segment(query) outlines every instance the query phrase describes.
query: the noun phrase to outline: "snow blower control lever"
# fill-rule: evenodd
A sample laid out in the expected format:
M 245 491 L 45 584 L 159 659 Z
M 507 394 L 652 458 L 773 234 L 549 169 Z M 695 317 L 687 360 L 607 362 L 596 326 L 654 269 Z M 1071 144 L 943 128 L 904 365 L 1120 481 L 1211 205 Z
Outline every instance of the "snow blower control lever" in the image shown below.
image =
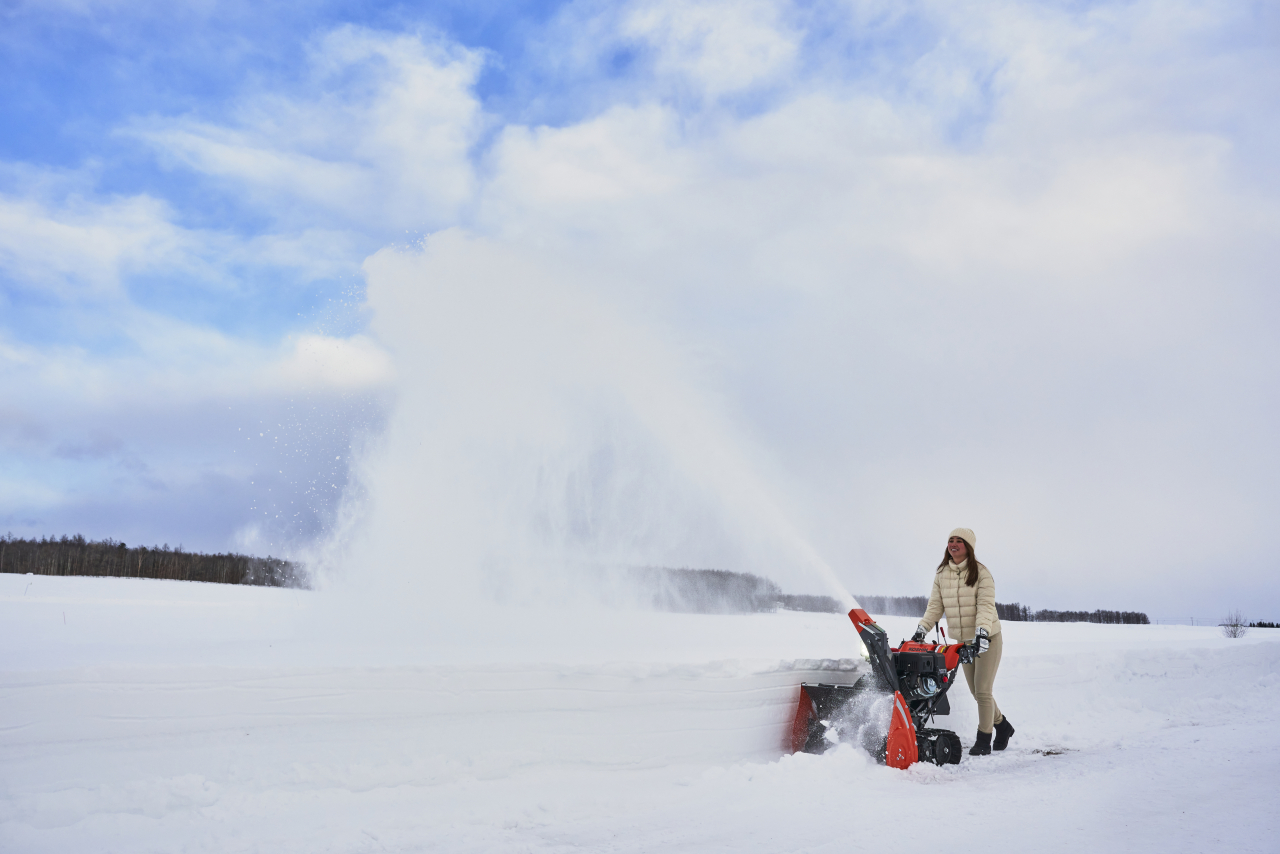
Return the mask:
M 878 758 L 892 767 L 905 768 L 917 761 L 931 761 L 939 765 L 960 763 L 961 743 L 955 732 L 925 726 L 936 715 L 950 714 L 946 693 L 954 682 L 960 664 L 972 662 L 976 658 L 977 648 L 973 643 L 951 645 L 904 641 L 896 648 L 890 648 L 887 634 L 863 609 L 852 609 L 849 615 L 865 647 L 872 671 L 851 685 L 802 684 L 799 704 L 792 729 L 792 747 L 795 752 L 823 753 L 830 744 L 827 735 L 831 722 L 857 696 L 866 691 L 893 695 L 893 705 L 888 732 L 883 746 L 878 746 Z

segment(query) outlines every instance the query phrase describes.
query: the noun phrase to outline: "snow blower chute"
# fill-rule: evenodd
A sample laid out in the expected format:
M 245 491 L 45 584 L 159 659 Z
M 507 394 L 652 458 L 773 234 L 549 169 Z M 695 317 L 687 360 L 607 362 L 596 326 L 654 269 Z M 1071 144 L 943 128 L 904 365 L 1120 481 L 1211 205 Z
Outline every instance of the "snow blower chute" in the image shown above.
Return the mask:
M 932 716 L 950 714 L 946 693 L 955 681 L 959 664 L 974 661 L 977 649 L 971 644 L 947 644 L 904 641 L 896 648 L 890 648 L 886 632 L 861 608 L 849 611 L 849 615 L 866 648 L 871 670 L 853 685 L 803 684 L 791 735 L 792 752 L 823 753 L 830 744 L 826 736 L 831 723 L 858 695 L 868 691 L 893 697 L 890 725 L 883 745 L 877 745 L 877 758 L 892 767 L 905 768 L 917 761 L 931 761 L 938 765 L 960 763 L 961 743 L 954 731 L 926 727 Z

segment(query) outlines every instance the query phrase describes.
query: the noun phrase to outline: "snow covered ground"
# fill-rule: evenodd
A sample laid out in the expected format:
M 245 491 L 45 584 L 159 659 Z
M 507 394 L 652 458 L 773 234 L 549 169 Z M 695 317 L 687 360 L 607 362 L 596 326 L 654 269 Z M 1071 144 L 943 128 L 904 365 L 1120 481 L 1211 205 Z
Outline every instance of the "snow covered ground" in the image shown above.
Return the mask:
M 785 731 L 800 680 L 852 680 L 856 637 L 844 616 L 785 613 L 747 616 L 703 616 L 617 611 L 523 611 L 508 608 L 399 626 L 349 619 L 330 594 L 158 581 L 0 576 L 0 852 L 15 852 L 822 851 L 1277 851 L 1280 822 L 1272 741 L 1280 718 L 1280 631 L 1254 630 L 1243 640 L 1226 640 L 1215 628 L 1007 623 L 997 698 L 1018 730 L 1009 751 L 944 768 L 917 765 L 904 772 L 881 767 L 848 745 L 820 757 L 784 755 Z M 970 744 L 977 721 L 973 701 L 960 685 L 948 725 Z M 909 633 L 915 621 L 885 617 L 892 638 Z

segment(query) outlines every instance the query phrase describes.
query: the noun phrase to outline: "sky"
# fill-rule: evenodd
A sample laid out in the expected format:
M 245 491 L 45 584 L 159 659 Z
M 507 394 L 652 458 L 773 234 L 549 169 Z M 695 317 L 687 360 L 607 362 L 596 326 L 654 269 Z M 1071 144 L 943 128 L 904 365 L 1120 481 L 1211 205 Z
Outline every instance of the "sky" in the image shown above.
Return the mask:
M 340 574 L 429 565 L 427 588 L 476 567 L 504 596 L 536 596 L 549 577 L 522 565 L 661 564 L 761 571 L 793 592 L 924 595 L 950 528 L 973 527 L 1002 601 L 1059 609 L 1132 608 L 1160 618 L 1280 617 L 1270 538 L 1280 505 L 1277 263 L 1280 259 L 1280 12 L 1266 2 L 998 2 L 134 3 L 83 1 L 0 5 L 0 378 L 0 530 L 305 557 Z

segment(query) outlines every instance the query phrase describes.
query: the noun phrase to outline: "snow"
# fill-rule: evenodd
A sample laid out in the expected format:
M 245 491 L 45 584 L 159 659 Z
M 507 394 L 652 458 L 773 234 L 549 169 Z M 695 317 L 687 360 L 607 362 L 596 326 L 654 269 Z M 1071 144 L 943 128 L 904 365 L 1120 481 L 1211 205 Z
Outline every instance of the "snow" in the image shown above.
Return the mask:
M 1004 623 L 1005 651 L 995 691 L 1017 732 L 1008 751 L 945 768 L 917 765 L 904 772 L 882 767 L 846 744 L 822 756 L 784 755 L 786 729 L 800 681 L 849 681 L 857 677 L 853 628 L 843 616 L 787 613 L 744 616 L 700 616 L 631 611 L 490 609 L 451 620 L 426 614 L 412 625 L 383 625 L 353 617 L 328 593 L 143 580 L 0 576 L 0 852 L 727 851 L 731 852 L 954 849 L 992 851 L 1275 851 L 1280 822 L 1269 742 L 1280 715 L 1279 630 L 1256 630 L 1230 641 L 1212 627 Z M 971 742 L 976 723 L 974 702 L 962 685 L 952 695 L 954 714 L 938 721 Z M 882 618 L 893 639 L 910 633 L 914 620 Z

